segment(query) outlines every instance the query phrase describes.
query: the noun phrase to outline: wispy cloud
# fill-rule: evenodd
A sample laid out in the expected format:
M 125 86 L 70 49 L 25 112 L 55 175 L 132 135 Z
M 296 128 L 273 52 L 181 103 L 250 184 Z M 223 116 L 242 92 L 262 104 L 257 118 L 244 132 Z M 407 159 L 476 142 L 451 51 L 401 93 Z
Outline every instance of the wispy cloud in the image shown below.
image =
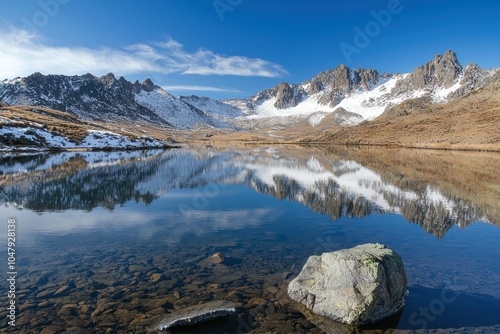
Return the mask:
M 0 34 L 0 77 L 9 78 L 28 75 L 38 71 L 47 74 L 63 74 L 72 75 L 90 72 L 97 75 L 112 72 L 123 74 L 128 74 L 144 72 L 153 72 L 161 70 L 155 63 L 127 52 L 105 48 L 94 50 L 86 48 L 54 47 L 45 45 L 40 42 L 41 38 L 21 30 L 13 30 L 7 33 Z
M 230 93 L 243 94 L 245 93 L 239 90 L 230 88 L 222 88 L 210 86 L 187 85 L 170 85 L 168 86 L 162 86 L 163 89 L 167 91 L 178 91 L 176 92 L 185 91 L 200 91 L 209 92 Z
M 131 45 L 121 49 L 104 48 L 94 49 L 82 47 L 68 47 L 52 46 L 44 44 L 40 36 L 35 36 L 27 31 L 14 29 L 0 34 L 0 77 L 9 78 L 28 75 L 38 71 L 47 74 L 58 74 L 75 75 L 89 72 L 99 76 L 111 72 L 121 75 L 141 73 L 157 74 L 167 74 L 172 73 L 198 75 L 221 75 L 271 77 L 276 77 L 289 74 L 282 66 L 266 60 L 241 56 L 229 56 L 217 54 L 211 50 L 203 49 L 191 53 L 184 50 L 183 45 L 169 37 L 165 42 L 143 43 Z

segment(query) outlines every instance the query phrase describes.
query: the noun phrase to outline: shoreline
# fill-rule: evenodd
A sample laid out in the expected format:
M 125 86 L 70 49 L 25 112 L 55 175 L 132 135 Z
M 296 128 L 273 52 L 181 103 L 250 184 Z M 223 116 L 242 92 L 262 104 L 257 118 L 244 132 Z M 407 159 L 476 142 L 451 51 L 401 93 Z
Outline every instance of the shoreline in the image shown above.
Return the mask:
M 500 153 L 500 145 L 491 145 L 495 147 L 488 147 L 492 144 L 472 144 L 458 145 L 454 147 L 433 146 L 432 144 L 423 144 L 422 146 L 414 145 L 388 144 L 364 143 L 350 143 L 334 142 L 318 141 L 312 142 L 290 141 L 229 141 L 220 139 L 222 140 L 209 140 L 211 141 L 195 140 L 192 142 L 185 142 L 181 144 L 190 145 L 206 145 L 220 147 L 258 146 L 269 145 L 282 146 L 319 147 L 340 146 L 355 147 L 378 148 L 411 149 L 448 151 L 467 152 L 481 152 Z
M 178 138 L 177 143 L 172 145 L 165 144 L 160 146 L 140 147 L 75 147 L 71 148 L 55 147 L 4 146 L 0 150 L 0 154 L 9 153 L 25 153 L 42 152 L 49 153 L 66 152 L 89 151 L 132 151 L 139 150 L 179 148 L 183 145 L 206 145 L 220 147 L 242 147 L 271 145 L 288 146 L 296 146 L 305 147 L 309 146 L 316 147 L 342 146 L 355 147 L 378 148 L 412 149 L 429 150 L 467 152 L 481 152 L 500 153 L 500 144 L 475 144 L 471 143 L 455 144 L 441 144 L 425 143 L 409 145 L 397 143 L 361 143 L 320 141 L 286 140 L 287 141 L 259 140 L 232 140 L 225 137 L 236 134 L 223 135 L 217 138 L 212 137 L 209 139 L 199 138 L 195 132 L 192 139 Z
M 278 146 L 313 147 L 329 147 L 340 146 L 358 148 L 372 148 L 395 149 L 429 150 L 457 152 L 477 152 L 500 153 L 500 148 L 480 147 L 468 147 L 464 146 L 450 147 L 443 147 L 428 145 L 419 146 L 415 145 L 382 144 L 350 143 L 314 142 L 286 142 L 264 141 L 240 141 L 236 142 L 218 141 L 206 141 L 194 140 L 191 142 L 179 142 L 179 145 L 169 145 L 150 147 L 94 147 L 72 148 L 48 147 L 44 148 L 28 147 L 17 147 L 13 149 L 4 150 L 0 149 L 0 154 L 13 153 L 49 153 L 72 152 L 103 152 L 107 151 L 111 152 L 116 151 L 136 151 L 156 149 L 170 149 L 181 148 L 185 145 L 199 145 L 219 147 L 242 147 L 263 146 L 267 145 Z
M 0 150 L 0 154 L 11 153 L 49 153 L 72 152 L 100 152 L 127 151 L 138 151 L 149 150 L 166 149 L 181 148 L 181 146 L 176 146 L 162 145 L 164 146 L 140 147 L 104 147 L 100 148 L 100 147 L 67 148 L 54 147 L 42 148 L 29 148 L 23 149 L 17 148 L 10 150 Z

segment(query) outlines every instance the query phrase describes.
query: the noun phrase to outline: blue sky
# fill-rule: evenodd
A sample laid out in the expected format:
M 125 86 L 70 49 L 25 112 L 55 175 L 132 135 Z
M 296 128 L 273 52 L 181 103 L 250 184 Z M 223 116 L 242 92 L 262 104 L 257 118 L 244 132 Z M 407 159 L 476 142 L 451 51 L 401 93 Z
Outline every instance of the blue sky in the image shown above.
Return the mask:
M 500 2 L 481 0 L 470 1 L 378 0 L 341 1 L 323 0 L 300 1 L 294 0 L 148 0 L 141 1 L 121 0 L 28 0 L 20 1 L 0 0 L 0 79 L 24 76 L 37 71 L 47 74 L 83 74 L 88 72 L 99 76 L 110 72 L 124 76 L 129 80 L 143 80 L 148 77 L 175 95 L 198 95 L 216 98 L 237 98 L 246 97 L 284 81 L 298 83 L 308 79 L 320 72 L 344 64 L 352 68 L 374 68 L 382 72 L 408 72 L 448 49 L 454 50 L 462 64 L 474 62 L 485 68 L 500 67 Z

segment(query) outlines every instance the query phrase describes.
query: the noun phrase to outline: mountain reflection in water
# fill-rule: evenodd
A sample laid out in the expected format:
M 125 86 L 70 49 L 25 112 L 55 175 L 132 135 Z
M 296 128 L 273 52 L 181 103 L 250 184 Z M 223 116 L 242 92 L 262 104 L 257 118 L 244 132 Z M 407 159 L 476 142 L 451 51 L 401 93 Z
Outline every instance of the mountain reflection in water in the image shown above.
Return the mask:
M 500 164 L 500 155 L 492 153 L 449 152 L 379 149 L 338 148 L 326 150 L 275 148 L 260 148 L 241 150 L 205 148 L 126 152 L 72 152 L 4 157 L 0 158 L 2 173 L 0 177 L 0 201 L 8 205 L 14 205 L 40 213 L 69 210 L 91 210 L 100 206 L 110 210 L 131 200 L 149 204 L 164 194 L 175 189 L 203 187 L 212 184 L 241 184 L 278 199 L 300 202 L 318 213 L 329 215 L 334 220 L 344 216 L 361 217 L 376 213 L 399 213 L 408 221 L 418 224 L 427 232 L 441 239 L 453 225 L 464 227 L 479 221 L 500 225 L 500 177 L 496 169 Z
M 424 324 L 432 332 L 454 333 L 467 326 L 471 332 L 498 333 L 499 328 L 496 313 L 500 304 L 498 271 L 499 205 L 499 154 L 485 153 L 355 148 L 349 147 L 295 149 L 282 146 L 278 148 L 219 149 L 210 147 L 128 152 L 72 152 L 0 157 L 0 199 L 3 216 L 16 218 L 17 225 L 16 261 L 19 265 L 19 310 L 16 329 L 25 332 L 145 333 L 156 317 L 199 303 L 224 299 L 243 305 L 237 316 L 200 329 L 197 333 L 254 332 L 320 333 L 325 323 L 304 317 L 286 298 L 287 283 L 296 276 L 309 256 L 371 242 L 382 242 L 400 254 L 404 261 L 409 293 L 403 312 L 389 322 L 360 330 L 334 324 L 326 332 L 345 333 L 419 332 Z M 445 305 L 447 310 L 433 308 L 439 315 L 431 322 L 421 315 L 422 308 L 432 309 L 444 293 L 457 295 L 456 301 Z M 228 262 L 216 264 L 206 262 L 217 251 L 228 255 Z M 7 232 L 0 230 L 0 246 L 7 248 Z M 7 294 L 1 294 L 0 305 L 8 305 Z M 8 309 L 3 307 L 0 317 L 6 318 Z M 6 292 L 8 281 L 4 280 L 0 287 Z M 8 330 L 5 321 L 0 331 Z

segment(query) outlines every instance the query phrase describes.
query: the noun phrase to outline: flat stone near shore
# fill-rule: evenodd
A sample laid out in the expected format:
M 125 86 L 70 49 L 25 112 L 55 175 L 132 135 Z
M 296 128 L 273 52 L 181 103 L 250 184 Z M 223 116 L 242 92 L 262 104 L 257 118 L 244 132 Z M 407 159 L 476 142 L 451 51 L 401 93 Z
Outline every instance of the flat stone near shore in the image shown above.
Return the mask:
M 164 318 L 155 326 L 157 330 L 166 330 L 170 328 L 184 326 L 191 326 L 203 322 L 227 316 L 236 313 L 237 304 L 228 301 L 222 301 L 214 301 L 188 307 L 169 314 Z

